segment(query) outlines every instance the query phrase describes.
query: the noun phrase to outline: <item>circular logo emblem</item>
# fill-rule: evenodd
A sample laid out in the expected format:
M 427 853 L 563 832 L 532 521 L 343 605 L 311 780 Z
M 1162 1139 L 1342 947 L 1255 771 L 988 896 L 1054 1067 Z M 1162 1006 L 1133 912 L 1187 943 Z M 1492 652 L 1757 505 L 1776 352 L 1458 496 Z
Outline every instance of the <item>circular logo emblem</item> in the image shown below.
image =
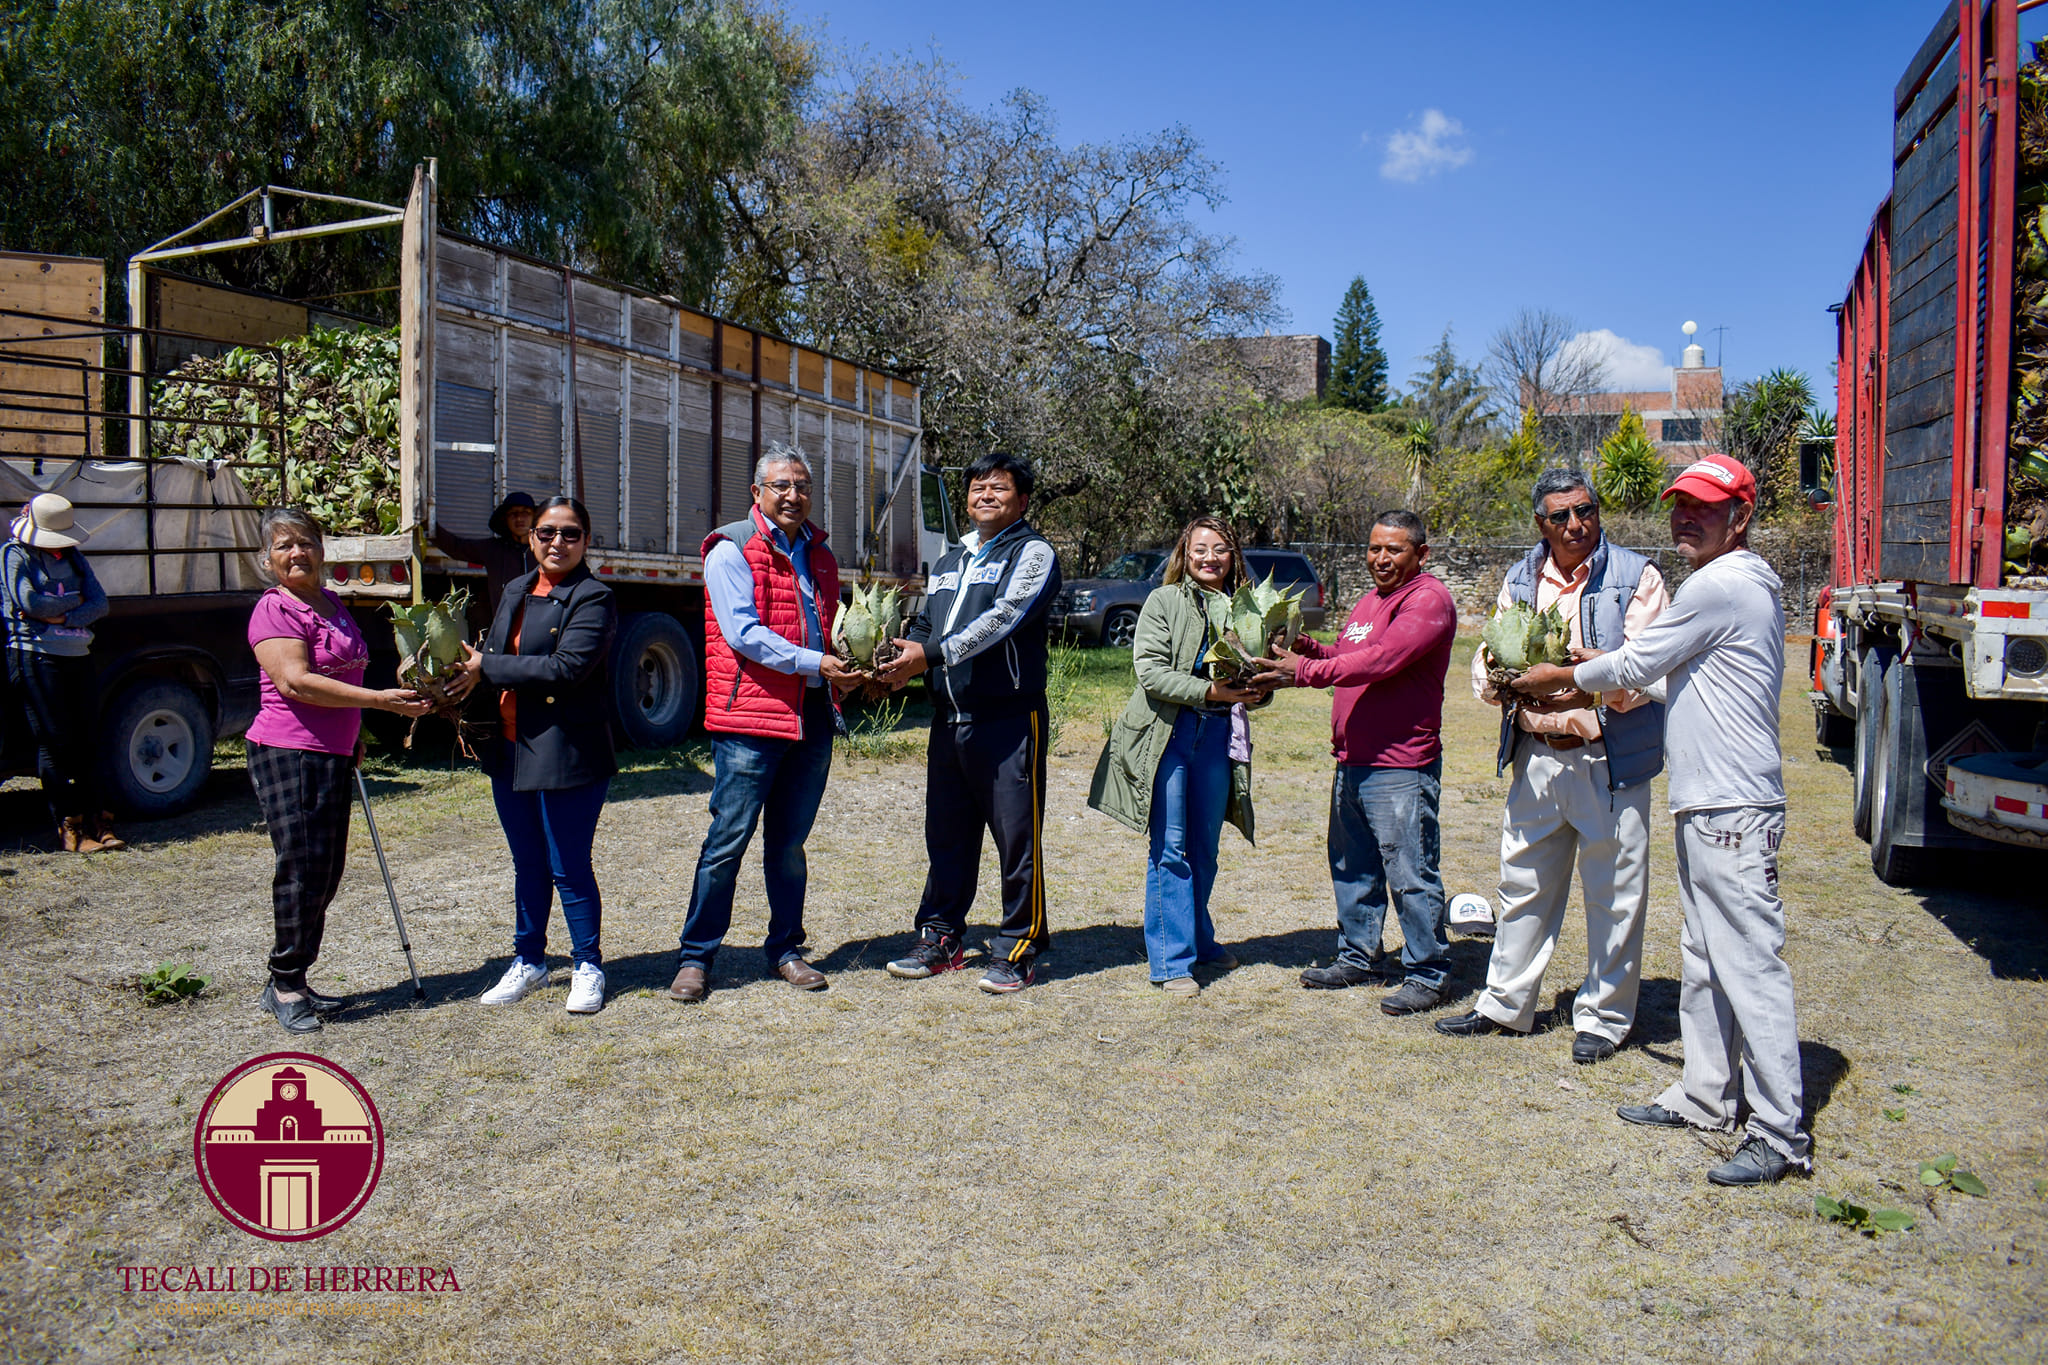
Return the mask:
M 382 1122 L 366 1090 L 350 1073 L 330 1061 L 307 1053 L 273 1053 L 244 1062 L 221 1079 L 200 1110 L 193 1142 L 200 1185 L 226 1220 L 250 1234 L 276 1241 L 298 1241 L 321 1237 L 348 1222 L 368 1201 L 381 1171 L 383 1148 Z

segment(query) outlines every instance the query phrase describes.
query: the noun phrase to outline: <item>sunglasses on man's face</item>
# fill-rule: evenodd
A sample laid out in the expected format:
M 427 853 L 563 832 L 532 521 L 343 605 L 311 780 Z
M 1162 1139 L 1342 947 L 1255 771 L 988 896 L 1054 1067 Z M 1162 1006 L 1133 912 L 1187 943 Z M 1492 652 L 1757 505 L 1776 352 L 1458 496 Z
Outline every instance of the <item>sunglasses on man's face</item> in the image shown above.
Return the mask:
M 581 541 L 584 537 L 584 532 L 580 526 L 541 526 L 535 528 L 532 533 L 536 539 L 544 543 L 552 542 L 558 537 L 566 544 L 573 544 Z
M 1597 519 L 1600 510 L 1595 505 L 1588 503 L 1554 512 L 1541 514 L 1552 526 L 1562 528 L 1575 518 L 1579 521 L 1589 523 Z

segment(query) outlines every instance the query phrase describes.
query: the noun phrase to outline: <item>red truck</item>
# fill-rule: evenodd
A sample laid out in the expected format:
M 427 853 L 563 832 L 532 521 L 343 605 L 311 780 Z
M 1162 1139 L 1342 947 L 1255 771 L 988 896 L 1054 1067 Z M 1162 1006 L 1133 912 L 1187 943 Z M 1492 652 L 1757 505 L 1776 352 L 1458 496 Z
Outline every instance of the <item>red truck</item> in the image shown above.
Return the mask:
M 1818 740 L 1854 744 L 1854 821 L 1880 878 L 1893 885 L 1933 881 L 1988 862 L 1959 855 L 1999 844 L 2048 849 L 2048 544 L 2043 459 L 2029 438 L 2044 409 L 2043 268 L 2028 255 L 2048 214 L 2048 180 L 2022 150 L 2048 133 L 2048 75 L 2037 61 L 2021 68 L 2020 15 L 2044 0 L 1954 0 L 1943 13 L 1894 88 L 1893 191 L 1878 210 L 1838 319 L 1838 420 L 1833 585 L 1819 608 L 1812 662 Z

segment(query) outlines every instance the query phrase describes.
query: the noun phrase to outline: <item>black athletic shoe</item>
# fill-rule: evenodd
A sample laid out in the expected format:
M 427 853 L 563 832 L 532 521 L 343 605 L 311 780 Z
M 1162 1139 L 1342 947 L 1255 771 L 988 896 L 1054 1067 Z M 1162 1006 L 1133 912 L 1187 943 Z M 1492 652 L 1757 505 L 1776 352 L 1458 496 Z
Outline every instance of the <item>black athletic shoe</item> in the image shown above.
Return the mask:
M 1020 963 L 1000 958 L 991 963 L 978 984 L 982 991 L 993 994 L 1015 993 L 1032 984 L 1035 979 L 1035 963 L 1028 958 Z
M 944 934 L 928 927 L 920 932 L 918 939 L 907 956 L 886 963 L 886 971 L 893 976 L 904 979 L 921 979 L 964 966 L 965 955 L 961 940 L 958 936 Z

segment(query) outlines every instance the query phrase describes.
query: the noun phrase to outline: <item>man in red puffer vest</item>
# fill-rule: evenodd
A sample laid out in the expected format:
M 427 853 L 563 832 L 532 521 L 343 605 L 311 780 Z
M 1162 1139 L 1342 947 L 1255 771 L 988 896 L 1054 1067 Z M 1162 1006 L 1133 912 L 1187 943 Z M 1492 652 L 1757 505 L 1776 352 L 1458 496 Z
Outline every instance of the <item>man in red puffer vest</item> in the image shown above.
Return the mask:
M 830 630 L 839 606 L 839 574 L 824 531 L 809 522 L 813 473 L 802 452 L 777 443 L 757 464 L 752 490 L 755 501 L 747 519 L 713 531 L 702 545 L 706 588 L 707 731 L 712 732 L 715 776 L 710 801 L 711 822 L 699 857 L 670 998 L 700 1002 L 708 993 L 710 968 L 731 922 L 736 875 L 757 823 L 764 823 L 764 873 L 770 911 L 763 952 L 772 971 L 800 990 L 824 989 L 827 978 L 803 960 L 803 910 L 807 873 L 804 845 L 816 816 L 829 773 L 833 739 L 839 725 L 834 687 L 859 683 L 861 675 L 830 652 Z

